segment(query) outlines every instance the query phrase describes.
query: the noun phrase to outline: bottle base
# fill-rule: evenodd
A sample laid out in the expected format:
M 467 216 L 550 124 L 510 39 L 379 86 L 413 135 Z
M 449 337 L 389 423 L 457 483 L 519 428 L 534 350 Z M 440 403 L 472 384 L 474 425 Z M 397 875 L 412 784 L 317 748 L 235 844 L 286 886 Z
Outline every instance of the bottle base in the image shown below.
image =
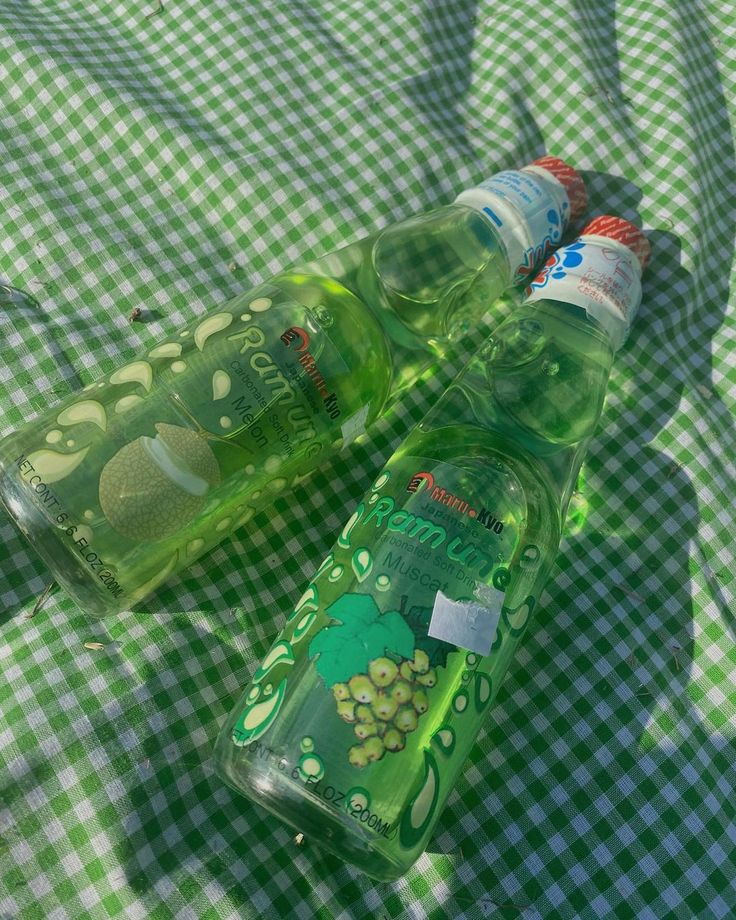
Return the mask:
M 221 779 L 236 792 L 244 796 L 304 837 L 305 842 L 327 851 L 359 869 L 374 880 L 386 882 L 394 881 L 407 872 L 411 863 L 398 863 L 376 845 L 376 839 L 384 840 L 370 832 L 345 809 L 331 808 L 317 796 L 308 792 L 308 787 L 298 781 L 293 781 L 275 767 L 258 764 L 238 764 L 238 758 L 216 756 L 216 768 Z M 391 839 L 397 834 L 395 829 L 385 838 L 386 850 L 391 846 Z
M 49 569 L 49 576 L 57 582 L 84 613 L 97 618 L 120 611 L 124 607 L 116 602 L 102 583 L 98 586 L 81 556 L 77 558 L 63 543 L 66 533 L 63 526 L 53 527 L 44 515 L 28 501 L 15 482 L 13 477 L 6 474 L 0 478 L 0 506 L 4 507 L 10 519 Z

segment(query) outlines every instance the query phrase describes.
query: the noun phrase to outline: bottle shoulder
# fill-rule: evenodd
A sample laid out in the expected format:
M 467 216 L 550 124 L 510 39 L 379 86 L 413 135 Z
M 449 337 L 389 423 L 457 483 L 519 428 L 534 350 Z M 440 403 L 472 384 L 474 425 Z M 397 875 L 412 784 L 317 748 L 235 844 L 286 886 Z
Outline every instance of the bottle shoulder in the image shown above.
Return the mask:
M 508 281 L 507 260 L 495 229 L 486 217 L 474 209 L 461 204 L 449 204 L 396 222 L 375 233 L 301 266 L 298 273 L 339 283 L 361 301 L 384 330 L 391 342 L 412 352 L 441 353 L 447 341 L 465 333 L 487 310 L 503 291 Z
M 600 416 L 613 357 L 609 339 L 594 325 L 562 305 L 550 304 L 523 305 L 498 327 L 469 363 L 455 384 L 456 393 L 447 400 L 466 400 L 482 424 L 510 432 L 537 453 L 550 454 L 560 449 L 577 445 L 592 434 Z
M 501 432 L 462 422 L 436 428 L 425 420 L 408 437 L 397 452 L 396 457 L 422 458 L 465 472 L 469 487 L 481 497 L 502 480 L 512 497 L 526 509 L 523 516 L 531 522 L 545 519 L 544 527 L 552 533 L 560 534 L 562 525 L 559 493 L 545 463 Z
M 273 278 L 271 284 L 311 312 L 330 335 L 343 340 L 347 347 L 360 345 L 361 340 L 369 341 L 372 349 L 388 361 L 388 345 L 383 328 L 364 300 L 337 279 L 311 272 L 283 272 Z

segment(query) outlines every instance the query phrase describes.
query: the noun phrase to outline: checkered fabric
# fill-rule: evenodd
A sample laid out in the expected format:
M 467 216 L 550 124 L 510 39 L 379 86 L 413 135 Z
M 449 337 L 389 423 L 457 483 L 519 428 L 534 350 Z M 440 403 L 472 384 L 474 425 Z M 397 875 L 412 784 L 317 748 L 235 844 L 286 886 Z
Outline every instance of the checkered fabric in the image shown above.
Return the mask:
M 601 430 L 593 443 L 553 580 L 424 857 L 396 884 L 377 884 L 291 834 L 215 778 L 210 757 L 218 727 L 371 477 L 458 369 L 457 362 L 413 388 L 367 439 L 159 591 L 137 611 L 103 622 L 90 621 L 58 590 L 28 619 L 49 575 L 7 518 L 0 519 L 0 914 L 1 920 L 307 918 L 730 918 L 736 916 L 736 656 L 735 589 L 736 321 L 728 290 L 736 230 L 734 144 L 736 14 L 731 3 L 688 0 L 565 0 L 561 2 L 282 0 L 110 3 L 93 0 L 4 0 L 0 6 L 0 272 L 22 293 L 0 296 L 2 433 L 8 433 L 53 398 L 79 387 L 303 254 L 325 252 L 371 229 L 445 201 L 478 179 L 550 151 L 583 169 L 594 212 L 641 219 L 654 247 L 640 317 L 615 366 Z M 127 319 L 140 306 L 144 323 Z

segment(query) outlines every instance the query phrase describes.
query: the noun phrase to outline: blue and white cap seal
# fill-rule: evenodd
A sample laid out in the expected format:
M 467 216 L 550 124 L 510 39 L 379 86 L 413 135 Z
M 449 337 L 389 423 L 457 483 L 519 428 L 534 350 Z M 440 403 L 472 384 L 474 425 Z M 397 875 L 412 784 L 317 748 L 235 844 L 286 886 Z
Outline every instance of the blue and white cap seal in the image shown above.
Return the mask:
M 512 282 L 516 284 L 527 282 L 532 278 L 537 267 L 554 247 L 559 245 L 568 224 L 582 215 L 588 202 L 582 177 L 560 158 L 545 156 L 518 170 L 504 171 L 461 193 L 455 202 L 475 208 L 485 215 L 496 230 L 506 251 Z
M 604 214 L 592 220 L 583 229 L 577 240 L 553 253 L 527 289 L 527 301 L 550 299 L 580 306 L 609 333 L 614 348 L 618 349 L 625 340 L 640 305 L 642 295 L 641 276 L 650 258 L 650 245 L 644 233 L 634 225 L 624 219 Z

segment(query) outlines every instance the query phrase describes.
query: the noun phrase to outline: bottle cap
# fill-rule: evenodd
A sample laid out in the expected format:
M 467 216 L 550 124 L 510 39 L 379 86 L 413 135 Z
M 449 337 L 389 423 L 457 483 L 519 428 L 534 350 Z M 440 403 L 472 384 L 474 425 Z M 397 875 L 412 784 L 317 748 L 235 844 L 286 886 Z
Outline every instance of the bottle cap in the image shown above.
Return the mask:
M 587 198 L 583 181 L 579 174 L 568 164 L 556 157 L 544 157 L 518 170 L 503 171 L 482 182 L 477 187 L 463 191 L 456 199 L 456 203 L 472 207 L 484 215 L 495 229 L 508 260 L 511 284 L 528 282 L 548 253 L 560 243 L 571 218 L 576 219 L 584 210 Z
M 534 160 L 526 169 L 533 167 L 544 170 L 555 178 L 566 190 L 570 206 L 570 214 L 569 218 L 571 223 L 580 219 L 587 209 L 588 200 L 586 187 L 580 174 L 571 166 L 560 158 L 548 155 Z
M 595 236 L 619 242 L 632 251 L 637 258 L 642 272 L 646 269 L 651 255 L 651 246 L 643 231 L 630 222 L 619 217 L 608 215 L 603 215 L 593 218 L 582 230 L 579 236 Z
M 634 225 L 622 218 L 606 215 L 590 221 L 575 241 L 553 253 L 527 289 L 527 301 L 542 300 L 554 300 L 580 306 L 609 333 L 614 348 L 618 349 L 625 340 L 640 305 L 642 293 L 640 277 L 650 257 L 650 245 L 644 233 Z

